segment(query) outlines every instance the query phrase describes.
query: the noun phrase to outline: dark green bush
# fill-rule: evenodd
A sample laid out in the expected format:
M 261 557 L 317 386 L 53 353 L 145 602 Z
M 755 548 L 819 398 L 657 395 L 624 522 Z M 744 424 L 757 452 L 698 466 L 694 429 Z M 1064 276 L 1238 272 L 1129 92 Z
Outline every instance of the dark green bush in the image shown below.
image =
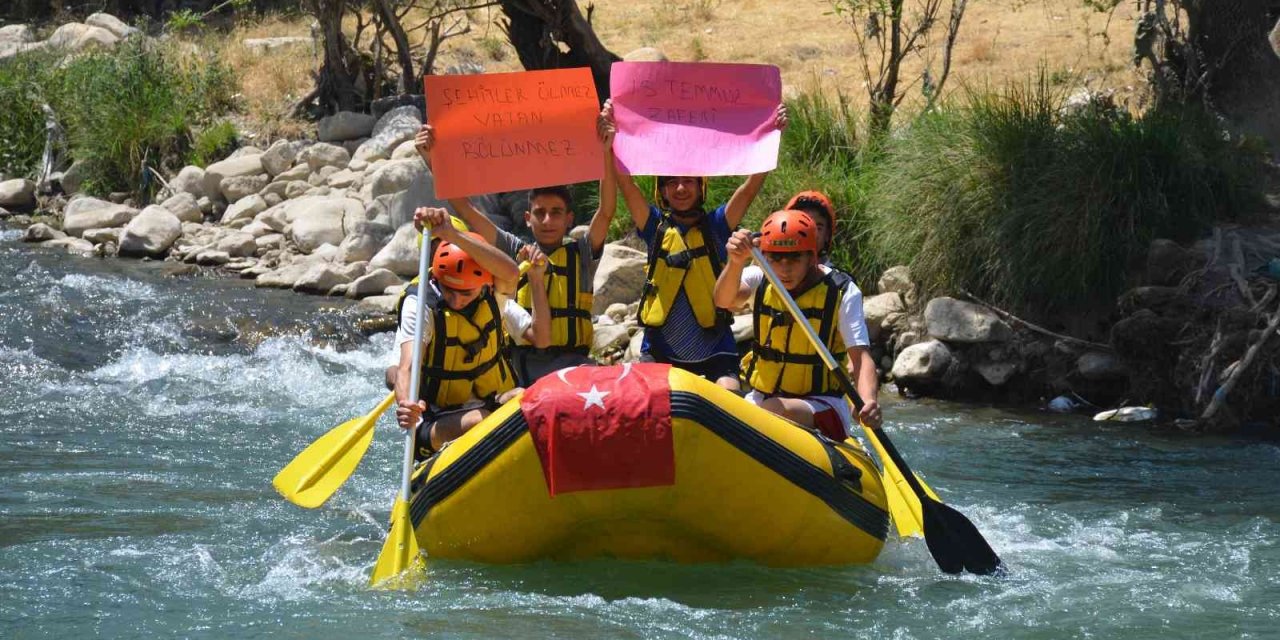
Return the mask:
M 13 177 L 36 177 L 45 143 L 45 120 L 41 108 L 40 88 L 47 70 L 47 62 L 41 57 L 34 55 L 25 55 L 10 59 L 0 64 L 0 110 L 0 173 Z
M 195 136 L 190 155 L 190 163 L 203 167 L 222 159 L 237 147 L 238 132 L 235 126 L 229 121 L 219 121 L 199 131 Z

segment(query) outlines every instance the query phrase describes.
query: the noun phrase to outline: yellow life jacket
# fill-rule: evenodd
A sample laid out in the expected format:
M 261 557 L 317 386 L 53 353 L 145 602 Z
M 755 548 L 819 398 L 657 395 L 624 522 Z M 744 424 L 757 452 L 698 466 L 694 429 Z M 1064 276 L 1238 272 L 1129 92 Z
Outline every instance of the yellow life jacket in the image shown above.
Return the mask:
M 797 328 L 784 301 L 770 283 L 764 282 L 756 291 L 753 316 L 755 333 L 751 351 L 743 358 L 742 367 L 749 385 L 763 394 L 785 396 L 840 395 L 844 393 L 836 376 L 830 372 L 802 329 Z M 840 301 L 846 286 L 852 282 L 852 277 L 833 269 L 807 289 L 793 296 L 797 305 L 842 367 L 848 355 L 838 327 Z
M 713 296 L 716 280 L 723 266 L 716 248 L 707 244 L 702 223 L 682 231 L 670 218 L 670 214 L 664 214 L 656 232 L 657 236 L 649 252 L 647 277 L 642 294 L 642 301 L 638 316 L 639 323 L 646 327 L 660 327 L 664 325 L 679 293 L 683 290 L 699 325 L 706 329 L 728 324 L 727 312 L 722 312 L 714 305 Z
M 506 353 L 507 345 L 499 307 L 491 289 L 487 288 L 484 293 L 465 308 L 457 311 L 448 308 L 435 286 L 428 288 L 425 313 L 433 313 L 433 337 L 424 352 L 419 396 L 436 408 L 444 410 L 458 407 L 474 399 L 489 401 L 515 386 L 514 376 Z M 397 316 L 409 291 L 416 291 L 416 279 L 402 291 L 397 308 Z
M 548 266 L 544 279 L 551 319 L 551 341 L 547 350 L 588 353 L 592 344 L 593 329 L 591 312 L 593 300 L 586 261 L 576 240 L 566 242 L 547 256 Z M 517 304 L 532 312 L 532 294 L 527 275 L 520 275 L 516 297 Z

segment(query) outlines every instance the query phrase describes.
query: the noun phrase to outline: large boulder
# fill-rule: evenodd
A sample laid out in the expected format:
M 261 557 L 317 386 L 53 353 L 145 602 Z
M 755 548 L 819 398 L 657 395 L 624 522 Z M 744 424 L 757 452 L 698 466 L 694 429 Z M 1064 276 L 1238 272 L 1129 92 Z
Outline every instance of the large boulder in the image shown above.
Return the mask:
M 163 201 L 160 206 L 164 207 L 176 216 L 181 222 L 201 222 L 203 219 L 203 213 L 200 208 L 197 199 L 191 194 L 184 191 L 171 196 Z
M 322 142 L 339 142 L 359 138 L 364 138 L 370 135 L 378 121 L 373 115 L 347 111 L 341 111 L 330 116 L 322 118 L 317 125 L 317 137 Z
M 0 182 L 0 206 L 12 210 L 23 210 L 31 208 L 36 204 L 35 194 L 36 186 L 33 181 L 25 179 L 13 179 Z
M 342 284 L 348 284 L 353 280 L 336 265 L 321 262 L 311 265 L 295 282 L 292 288 L 296 291 L 319 294 L 326 294 L 336 286 Z
M 139 30 L 130 26 L 109 13 L 99 12 L 90 15 L 85 21 L 85 24 L 107 30 L 118 38 L 123 39 L 127 38 L 135 34 L 139 33 Z
M 948 346 L 937 340 L 930 340 L 904 348 L 894 361 L 891 373 L 892 377 L 901 386 L 928 386 L 940 384 L 953 360 Z
M 402 277 L 410 278 L 417 275 L 419 252 L 417 244 L 419 233 L 411 223 L 406 223 L 397 229 L 391 240 L 370 260 L 369 270 L 386 269 Z
M 339 246 L 339 251 L 336 261 L 340 263 L 351 263 L 363 261 L 370 261 L 384 245 L 387 241 L 391 234 L 390 228 L 380 224 L 367 222 L 356 225 L 353 231 L 349 231 Z
M 188 193 L 198 200 L 205 196 L 204 181 L 205 170 L 199 166 L 189 165 L 182 168 L 174 178 L 168 182 L 170 190 L 175 193 Z
M 267 208 L 266 200 L 261 196 L 255 193 L 238 200 L 227 208 L 221 219 L 221 224 L 226 225 L 240 219 L 252 219 Z
M 64 193 L 70 195 L 79 193 L 84 181 L 87 163 L 81 160 L 75 160 L 62 174 L 58 181 Z
M 255 195 L 266 187 L 269 182 L 269 177 L 264 174 L 231 177 L 224 179 L 219 186 L 224 199 L 228 204 L 233 204 L 250 195 Z
M 877 340 L 884 328 L 892 328 L 898 323 L 907 311 L 901 295 L 896 292 L 888 292 L 865 298 L 863 307 L 864 315 L 870 338 L 873 342 Z
M 1148 284 L 1153 285 L 1172 286 L 1178 284 L 1184 276 L 1196 266 L 1195 256 L 1172 240 L 1164 239 L 1155 239 L 1150 243 L 1147 255 L 1146 278 Z
M 349 208 L 359 212 L 364 208 L 358 200 L 338 197 L 307 196 L 289 203 L 285 211 L 285 219 L 291 226 L 288 236 L 303 253 L 311 253 L 324 244 L 340 245 L 345 236 L 343 221 Z
M 421 159 L 415 158 L 388 162 L 369 178 L 372 186 L 371 195 L 374 199 L 384 195 L 405 191 L 416 180 L 429 173 Z
M 263 175 L 265 171 L 262 164 L 261 154 L 229 158 L 209 165 L 206 169 L 202 181 L 203 193 L 211 198 L 222 198 L 223 194 L 221 186 L 223 181 L 229 178 Z
M 120 237 L 119 250 L 120 255 L 149 256 L 160 256 L 165 254 L 182 233 L 182 222 L 166 208 L 154 204 L 145 208 L 126 225 Z
M 350 161 L 350 153 L 341 146 L 325 143 L 318 143 L 308 147 L 299 154 L 297 160 L 306 164 L 311 172 L 319 171 L 323 166 L 332 166 L 345 169 Z
M 882 294 L 891 292 L 900 294 L 904 303 L 909 306 L 914 306 L 918 288 L 911 276 L 909 266 L 898 265 L 887 269 L 880 277 L 877 284 L 878 292 Z
M 639 299 L 646 277 L 647 257 L 645 253 L 614 243 L 610 243 L 605 246 L 594 277 L 594 293 L 592 313 L 598 315 L 604 312 L 611 304 L 619 302 L 629 304 Z
M 52 240 L 66 238 L 67 234 L 44 223 L 35 223 L 25 229 L 22 239 L 23 242 L 35 243 L 46 242 Z
M 10 45 L 24 44 L 36 42 L 35 32 L 28 25 L 22 24 L 12 24 L 0 27 L 0 44 L 12 44 Z
M 346 297 L 356 299 L 382 294 L 388 288 L 403 285 L 402 280 L 394 273 L 387 269 L 380 268 L 372 270 L 351 282 L 345 293 Z
M 80 23 L 68 23 L 59 27 L 47 40 L 48 46 L 73 52 L 94 48 L 112 48 L 119 42 L 120 38 L 107 29 Z
M 137 209 L 86 196 L 71 199 L 64 210 L 63 229 L 69 235 L 79 237 L 88 229 L 126 226 L 138 213 Z
M 214 246 L 214 250 L 226 252 L 231 257 L 249 257 L 254 255 L 257 249 L 257 245 L 255 236 L 249 232 L 241 231 L 233 231 L 221 237 Z
M 352 157 L 369 162 L 378 159 L 389 158 L 391 153 L 399 144 L 414 137 L 422 124 L 422 114 L 416 106 L 406 105 L 390 110 L 379 119 L 373 128 L 370 137 L 358 147 Z
M 304 146 L 300 143 L 287 141 L 282 139 L 275 142 L 262 154 L 262 164 L 267 173 L 271 176 L 277 176 L 292 167 L 300 150 Z
M 927 331 L 931 337 L 949 342 L 970 343 L 1007 341 L 1012 335 L 1011 328 L 992 311 L 981 306 L 947 297 L 931 299 L 925 309 L 925 320 Z
M 1120 359 L 1113 354 L 1095 351 L 1090 351 L 1083 354 L 1077 359 L 1076 366 L 1077 372 L 1086 380 L 1097 382 L 1113 382 L 1126 380 L 1128 373 L 1126 367 Z
M 311 261 L 299 260 L 272 271 L 261 274 L 255 279 L 255 286 L 271 288 L 292 288 L 299 279 L 314 265 Z

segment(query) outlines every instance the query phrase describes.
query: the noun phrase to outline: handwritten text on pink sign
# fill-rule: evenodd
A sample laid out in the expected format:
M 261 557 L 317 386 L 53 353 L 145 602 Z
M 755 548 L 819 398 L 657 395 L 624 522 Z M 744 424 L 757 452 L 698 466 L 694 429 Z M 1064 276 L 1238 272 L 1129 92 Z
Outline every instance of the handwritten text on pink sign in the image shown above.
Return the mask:
M 712 63 L 620 62 L 612 64 L 611 93 L 618 130 L 613 147 L 618 164 L 633 175 L 746 175 L 773 170 L 776 166 L 781 133 L 774 124 L 776 110 L 781 101 L 780 71 L 774 66 Z

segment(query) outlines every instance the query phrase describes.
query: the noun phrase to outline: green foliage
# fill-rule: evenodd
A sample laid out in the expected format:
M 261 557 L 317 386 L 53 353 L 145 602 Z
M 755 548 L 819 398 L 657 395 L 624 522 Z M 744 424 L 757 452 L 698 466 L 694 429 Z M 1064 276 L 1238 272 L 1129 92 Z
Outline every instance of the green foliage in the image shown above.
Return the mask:
M 1126 284 L 1126 274 L 1143 257 L 1150 240 L 1160 236 L 1185 241 L 1197 237 L 1213 220 L 1232 219 L 1248 207 L 1255 193 L 1251 160 L 1223 141 L 1209 118 L 1200 112 L 1150 113 L 1139 119 L 1113 109 L 1094 107 L 1063 111 L 1061 98 L 1042 73 L 1038 83 L 1012 87 L 999 94 L 968 93 L 962 105 L 925 115 L 885 147 L 868 197 L 869 249 L 882 264 L 908 263 L 929 293 L 969 291 L 1025 313 L 1042 316 L 1081 306 L 1110 303 Z
M 238 133 L 234 124 L 227 121 L 220 121 L 198 132 L 195 136 L 190 155 L 190 163 L 200 166 L 206 166 L 225 157 L 238 146 L 237 141 Z
M 194 30 L 203 25 L 203 16 L 195 11 L 188 9 L 180 9 L 171 13 L 165 24 L 166 31 L 177 32 L 184 32 Z
M 33 55 L 15 56 L 0 64 L 0 105 L 4 105 L 0 110 L 0 172 L 7 176 L 23 176 L 34 178 L 39 170 L 39 165 L 45 142 L 45 119 L 41 110 L 40 85 L 46 72 L 44 57 Z
M 503 61 L 507 55 L 506 43 L 504 39 L 491 36 L 485 36 L 479 40 L 479 45 L 485 56 L 494 61 Z
M 167 55 L 166 50 L 140 39 L 130 39 L 111 52 L 95 52 L 64 61 L 52 56 L 20 56 L 14 61 L 0 65 L 0 93 L 5 94 L 4 104 L 18 106 L 0 117 L 6 153 L 13 153 L 15 166 L 31 172 L 43 146 L 44 126 L 38 104 L 49 104 L 65 130 L 71 157 L 85 162 L 85 190 L 98 193 L 143 188 L 144 164 L 156 168 L 175 168 L 189 160 L 192 128 L 229 109 L 236 84 L 230 71 L 216 60 L 202 61 L 189 56 Z

